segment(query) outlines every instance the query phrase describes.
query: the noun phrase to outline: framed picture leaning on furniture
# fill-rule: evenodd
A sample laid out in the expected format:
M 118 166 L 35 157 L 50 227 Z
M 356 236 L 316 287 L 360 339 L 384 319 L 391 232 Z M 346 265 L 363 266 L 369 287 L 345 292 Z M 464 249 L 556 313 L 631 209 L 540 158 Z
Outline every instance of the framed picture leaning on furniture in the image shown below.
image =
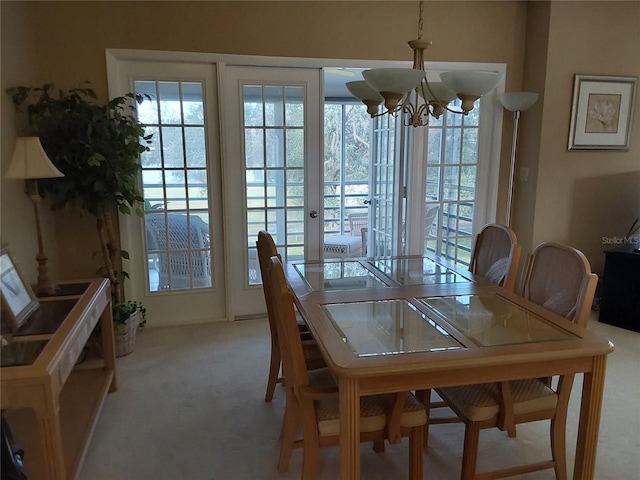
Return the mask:
M 9 249 L 7 245 L 3 245 L 0 249 L 0 298 L 3 315 L 8 321 L 8 327 L 15 333 L 27 320 L 33 311 L 37 309 L 39 305 L 38 301 L 29 285 L 25 280 L 10 254 Z

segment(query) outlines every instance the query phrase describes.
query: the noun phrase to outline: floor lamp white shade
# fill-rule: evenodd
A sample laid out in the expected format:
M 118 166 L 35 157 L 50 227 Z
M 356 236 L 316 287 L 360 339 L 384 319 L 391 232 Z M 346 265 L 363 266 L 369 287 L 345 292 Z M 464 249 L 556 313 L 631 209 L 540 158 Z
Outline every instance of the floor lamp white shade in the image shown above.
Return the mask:
M 539 96 L 537 93 L 529 92 L 509 92 L 507 93 L 502 93 L 498 95 L 500 102 L 505 109 L 513 112 L 514 119 L 510 167 L 509 186 L 507 204 L 506 221 L 506 225 L 510 227 L 511 223 L 515 177 L 515 170 L 518 132 L 520 113 L 529 109 L 535 104 Z
M 40 205 L 41 197 L 38 191 L 37 179 L 55 178 L 64 176 L 49 159 L 42 146 L 38 137 L 20 137 L 16 139 L 14 151 L 11 163 L 5 175 L 6 179 L 20 179 L 25 180 L 27 193 L 32 201 L 34 206 L 38 247 L 38 253 L 36 257 L 38 264 L 38 282 L 35 290 L 38 295 L 54 295 L 55 287 L 49 277 L 47 265 L 47 258 L 44 252 L 40 216 Z

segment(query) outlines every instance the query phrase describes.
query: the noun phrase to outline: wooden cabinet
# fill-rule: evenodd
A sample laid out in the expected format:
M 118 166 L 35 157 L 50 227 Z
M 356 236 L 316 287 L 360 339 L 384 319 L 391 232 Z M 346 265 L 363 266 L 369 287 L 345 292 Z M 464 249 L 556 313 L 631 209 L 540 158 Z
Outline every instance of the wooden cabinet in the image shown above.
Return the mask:
M 26 332 L 19 331 L 11 346 L 15 351 L 12 356 L 9 350 L 3 352 L 1 375 L 1 407 L 17 442 L 25 451 L 25 470 L 30 479 L 57 480 L 77 478 L 97 420 L 107 393 L 117 390 L 110 286 L 106 278 L 91 281 L 62 284 L 58 296 L 39 299 L 40 307 L 26 326 Z M 104 359 L 76 364 L 97 322 L 101 321 Z
M 601 300 L 599 319 L 601 322 L 635 331 L 640 333 L 640 252 L 635 250 L 640 248 L 639 243 L 629 243 L 606 251 L 605 267 L 603 276 Z

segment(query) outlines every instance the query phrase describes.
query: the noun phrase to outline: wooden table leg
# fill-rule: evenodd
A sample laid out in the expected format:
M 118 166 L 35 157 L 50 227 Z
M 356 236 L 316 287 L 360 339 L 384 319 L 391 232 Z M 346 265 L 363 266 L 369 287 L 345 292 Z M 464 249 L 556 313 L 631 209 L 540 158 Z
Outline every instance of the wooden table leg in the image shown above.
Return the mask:
M 584 374 L 579 422 L 573 478 L 577 480 L 588 480 L 594 478 L 595 462 L 604 387 L 606 364 L 606 356 L 599 356 L 594 358 L 592 371 Z
M 359 386 L 357 379 L 345 377 L 340 377 L 338 381 L 339 390 L 340 426 L 340 454 L 341 480 L 360 480 L 360 436 L 359 427 L 360 409 Z
M 106 368 L 114 373 L 109 389 L 110 393 L 117 391 L 118 387 L 117 382 L 115 364 L 115 330 L 113 322 L 112 310 L 111 303 L 109 303 L 103 312 L 100 319 L 101 329 L 103 360 Z
M 48 472 L 48 478 L 58 480 L 62 480 L 66 479 L 65 464 L 61 432 L 60 427 L 59 418 L 57 415 L 52 417 L 39 417 L 38 421 L 40 433 L 40 442 L 44 465 Z

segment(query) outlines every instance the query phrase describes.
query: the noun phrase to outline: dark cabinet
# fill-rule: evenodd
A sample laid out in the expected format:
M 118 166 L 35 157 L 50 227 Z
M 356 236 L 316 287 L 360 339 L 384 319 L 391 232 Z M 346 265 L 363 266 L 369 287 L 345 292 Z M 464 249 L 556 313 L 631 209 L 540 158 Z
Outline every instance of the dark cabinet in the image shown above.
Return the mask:
M 602 286 L 599 320 L 604 323 L 635 331 L 640 333 L 640 252 L 636 250 L 640 248 L 640 243 L 628 243 L 605 251 L 605 265 Z

